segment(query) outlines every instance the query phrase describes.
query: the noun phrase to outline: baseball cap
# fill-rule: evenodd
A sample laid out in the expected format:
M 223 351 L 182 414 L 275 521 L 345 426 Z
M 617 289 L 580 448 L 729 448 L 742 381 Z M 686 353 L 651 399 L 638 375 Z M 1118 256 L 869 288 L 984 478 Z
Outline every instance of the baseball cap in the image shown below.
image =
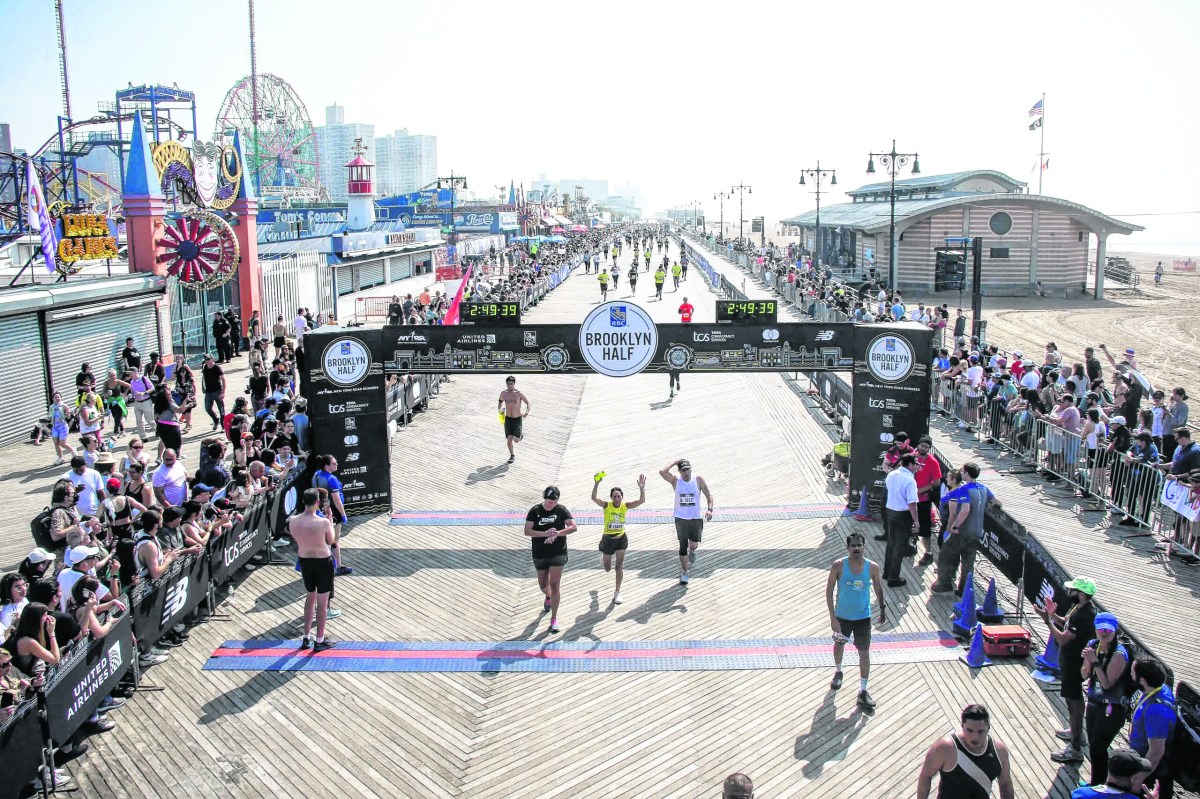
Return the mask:
M 1134 348 L 1126 348 L 1125 350 L 1125 354 L 1130 356 L 1134 356 L 1135 352 Z
M 1123 425 L 1127 424 L 1125 417 L 1121 415 L 1118 415 L 1110 417 L 1110 422 L 1114 424 L 1119 424 Z
M 43 548 L 38 547 L 29 552 L 26 559 L 31 563 L 36 564 L 55 560 L 55 555 Z
M 1118 629 L 1119 623 L 1115 614 L 1108 612 L 1104 612 L 1096 615 L 1094 625 L 1096 630 L 1106 630 L 1110 632 L 1114 632 Z
M 117 478 L 111 478 L 107 480 L 106 485 L 108 490 L 115 493 L 120 491 L 121 487 L 121 480 Z
M 177 506 L 172 506 L 163 511 L 162 520 L 165 523 L 181 520 L 185 516 L 183 509 Z
M 557 500 L 560 496 L 560 491 L 556 486 L 550 485 L 543 491 L 543 498 Z
M 1135 751 L 1128 748 L 1120 748 L 1112 751 L 1109 755 L 1109 771 L 1113 776 L 1128 778 L 1143 772 L 1151 771 L 1151 763 Z
M 76 564 L 87 558 L 99 556 L 99 549 L 95 547 L 89 547 L 85 545 L 77 545 L 69 550 L 71 564 Z
M 1065 584 L 1065 588 L 1077 590 L 1090 596 L 1094 596 L 1097 590 L 1097 587 L 1094 581 L 1086 577 L 1078 577 L 1073 580 Z
M 195 494 L 199 493 L 206 492 L 212 493 L 214 489 L 206 484 L 197 482 L 199 483 L 194 484 L 192 488 L 192 493 Z
M 690 461 L 685 459 L 680 461 L 677 468 L 681 471 L 686 469 L 690 469 L 691 467 Z
M 205 353 L 203 357 L 203 360 L 215 360 L 214 356 L 210 353 Z
M 1023 352 L 1020 350 L 1014 350 L 1013 353 L 1014 357 L 1019 358 L 1023 357 Z

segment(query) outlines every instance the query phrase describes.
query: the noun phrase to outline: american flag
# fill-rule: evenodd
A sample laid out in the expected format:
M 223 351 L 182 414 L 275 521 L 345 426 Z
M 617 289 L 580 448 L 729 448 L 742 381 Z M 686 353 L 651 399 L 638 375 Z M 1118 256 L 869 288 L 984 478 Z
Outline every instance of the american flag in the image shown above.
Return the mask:
M 1043 113 L 1043 106 L 1044 100 L 1040 100 L 1029 110 L 1029 116 L 1032 117 L 1041 116 Z

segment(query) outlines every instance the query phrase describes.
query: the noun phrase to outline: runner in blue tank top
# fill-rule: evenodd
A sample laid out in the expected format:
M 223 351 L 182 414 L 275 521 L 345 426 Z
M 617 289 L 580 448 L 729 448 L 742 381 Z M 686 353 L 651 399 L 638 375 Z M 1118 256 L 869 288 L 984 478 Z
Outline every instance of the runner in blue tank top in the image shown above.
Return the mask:
M 865 538 L 858 532 L 848 535 L 846 541 L 848 557 L 833 561 L 827 582 L 826 597 L 834 643 L 835 672 L 830 689 L 840 689 L 843 680 L 842 659 L 846 642 L 852 637 L 859 656 L 860 685 L 858 705 L 867 710 L 873 710 L 876 704 L 867 691 L 870 668 L 869 650 L 871 638 L 871 603 L 870 592 L 873 586 L 879 605 L 879 624 L 887 622 L 880 565 L 864 558 Z

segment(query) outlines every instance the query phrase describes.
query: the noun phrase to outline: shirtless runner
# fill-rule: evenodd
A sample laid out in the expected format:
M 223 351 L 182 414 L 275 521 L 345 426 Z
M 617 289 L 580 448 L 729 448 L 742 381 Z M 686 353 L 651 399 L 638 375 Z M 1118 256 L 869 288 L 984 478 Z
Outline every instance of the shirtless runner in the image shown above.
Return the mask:
M 498 410 L 504 411 L 504 430 L 510 455 L 507 463 L 512 464 L 515 458 L 514 444 L 523 438 L 523 418 L 528 415 L 531 406 L 527 398 L 515 387 L 516 377 L 511 375 L 506 378 L 506 389 L 500 393 L 498 401 Z M 522 402 L 525 406 L 522 413 Z
M 331 548 L 335 541 L 334 529 L 329 519 L 318 516 L 319 492 L 311 488 L 304 491 L 302 498 L 304 509 L 302 513 L 289 519 L 288 523 L 289 533 L 297 544 L 302 579 L 307 593 L 304 614 L 304 633 L 300 649 L 313 649 L 314 653 L 333 647 L 333 642 L 324 636 L 329 599 L 334 583 L 334 564 Z M 316 636 L 315 643 L 311 636 L 314 608 L 316 612 Z

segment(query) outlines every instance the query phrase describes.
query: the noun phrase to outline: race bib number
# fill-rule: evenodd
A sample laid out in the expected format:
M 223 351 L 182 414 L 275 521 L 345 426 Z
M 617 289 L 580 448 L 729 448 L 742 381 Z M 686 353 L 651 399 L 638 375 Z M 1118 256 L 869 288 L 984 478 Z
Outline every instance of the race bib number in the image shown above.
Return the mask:
M 679 503 L 681 507 L 690 507 L 696 505 L 696 495 L 691 493 L 681 493 L 679 496 Z

